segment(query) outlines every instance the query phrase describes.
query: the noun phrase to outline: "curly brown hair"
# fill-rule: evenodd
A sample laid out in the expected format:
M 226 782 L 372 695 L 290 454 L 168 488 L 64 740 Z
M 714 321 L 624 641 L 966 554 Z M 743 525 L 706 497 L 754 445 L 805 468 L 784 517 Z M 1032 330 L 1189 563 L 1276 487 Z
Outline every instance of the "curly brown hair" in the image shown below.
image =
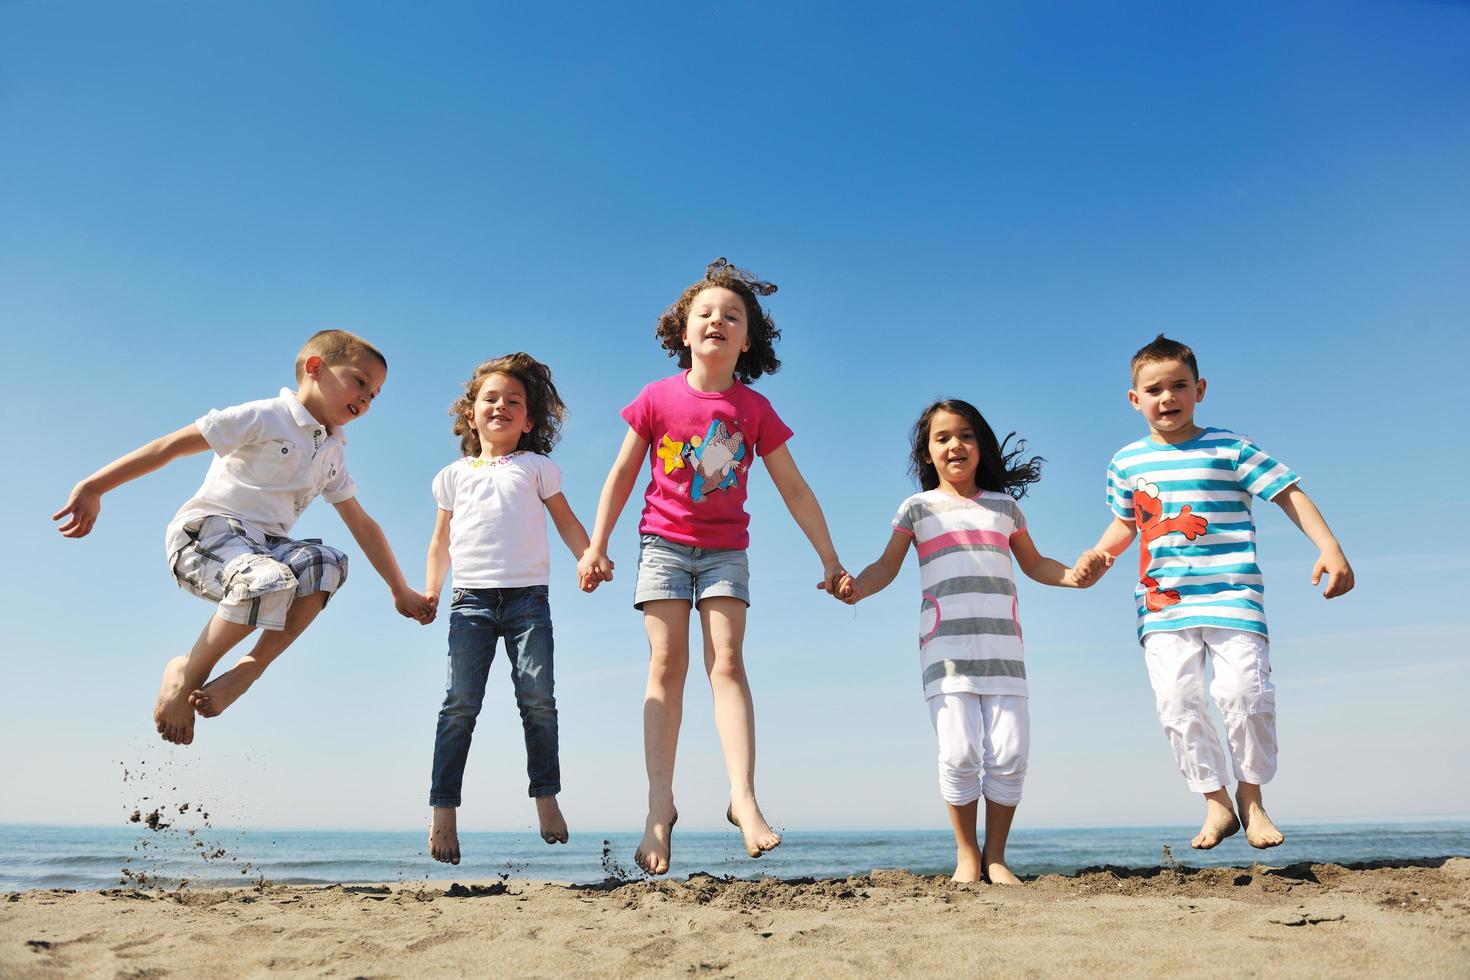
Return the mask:
M 533 428 L 519 437 L 517 449 L 548 455 L 559 438 L 562 424 L 567 414 L 567 408 L 553 383 L 549 367 L 523 351 L 488 360 L 479 365 L 465 385 L 464 393 L 451 404 L 449 412 L 454 418 L 453 433 L 461 437 L 461 452 L 467 456 L 477 456 L 481 451 L 480 439 L 473 421 L 475 403 L 485 377 L 494 374 L 503 374 L 519 380 L 526 390 L 528 416 L 533 422 Z
M 750 383 L 764 374 L 776 373 L 781 363 L 775 355 L 774 346 L 782 334 L 762 306 L 757 296 L 768 296 L 776 292 L 778 287 L 730 264 L 723 256 L 708 265 L 704 278 L 688 286 L 677 300 L 657 321 L 656 335 L 670 356 L 678 358 L 679 367 L 687 369 L 692 365 L 691 352 L 683 339 L 690 308 L 695 297 L 705 289 L 720 287 L 730 290 L 742 298 L 747 314 L 749 349 L 740 354 L 734 370 L 735 377 L 743 383 Z

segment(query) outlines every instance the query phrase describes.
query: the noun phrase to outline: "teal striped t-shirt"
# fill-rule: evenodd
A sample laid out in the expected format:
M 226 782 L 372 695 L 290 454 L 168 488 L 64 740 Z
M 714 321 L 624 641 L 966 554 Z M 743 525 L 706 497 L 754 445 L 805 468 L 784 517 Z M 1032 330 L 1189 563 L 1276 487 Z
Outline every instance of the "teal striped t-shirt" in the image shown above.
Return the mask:
M 1273 499 L 1300 479 L 1297 474 L 1242 435 L 1220 428 L 1208 428 L 1190 441 L 1171 446 L 1145 437 L 1117 451 L 1108 468 L 1108 505 L 1116 517 L 1136 523 L 1140 541 L 1140 580 L 1135 592 L 1140 642 L 1147 633 L 1202 627 L 1232 628 L 1267 635 L 1261 571 L 1257 563 L 1251 498 Z

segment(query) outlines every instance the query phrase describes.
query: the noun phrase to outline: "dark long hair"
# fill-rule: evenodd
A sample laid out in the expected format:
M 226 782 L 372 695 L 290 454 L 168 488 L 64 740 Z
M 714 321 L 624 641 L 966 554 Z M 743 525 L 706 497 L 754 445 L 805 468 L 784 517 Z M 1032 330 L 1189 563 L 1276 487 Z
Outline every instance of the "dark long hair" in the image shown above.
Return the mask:
M 752 273 L 734 266 L 722 257 L 709 264 L 704 278 L 689 285 L 674 304 L 659 318 L 655 333 L 670 357 L 677 357 L 679 366 L 686 369 L 692 365 L 692 354 L 683 339 L 690 307 L 695 297 L 706 288 L 719 287 L 728 289 L 740 296 L 745 307 L 749 345 L 749 349 L 740 354 L 733 373 L 743 383 L 748 384 L 762 375 L 776 373 L 781 363 L 775 355 L 774 346 L 782 334 L 761 304 L 759 298 L 777 292 L 777 285 L 762 280 Z
M 1003 442 L 997 439 L 994 431 L 977 408 L 965 401 L 957 399 L 944 399 L 934 403 L 924 410 L 912 430 L 911 472 L 923 490 L 933 490 L 939 486 L 938 474 L 929 454 L 930 423 L 937 412 L 946 411 L 962 417 L 976 434 L 980 456 L 975 475 L 979 489 L 1006 493 L 1016 499 L 1022 498 L 1031 484 L 1039 481 L 1043 457 L 1035 456 L 1022 461 L 1026 440 L 1017 438 L 1014 448 L 1009 446 L 1016 433 L 1010 432 Z

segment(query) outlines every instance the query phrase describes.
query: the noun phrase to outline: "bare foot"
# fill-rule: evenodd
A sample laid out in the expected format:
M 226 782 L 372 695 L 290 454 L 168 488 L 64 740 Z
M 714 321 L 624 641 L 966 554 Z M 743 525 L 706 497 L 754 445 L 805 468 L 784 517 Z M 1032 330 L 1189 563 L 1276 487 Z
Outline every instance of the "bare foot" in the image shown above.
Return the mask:
M 753 858 L 758 858 L 765 852 L 773 849 L 781 844 L 781 838 L 767 823 L 753 798 L 740 805 L 741 813 L 737 816 L 734 801 L 727 809 L 727 821 L 740 829 L 748 855 Z
M 188 699 L 186 671 L 188 658 L 183 655 L 170 660 L 165 668 L 154 712 L 155 727 L 165 741 L 186 745 L 192 742 L 194 722 L 194 714 Z
M 208 718 L 216 717 L 243 695 L 258 677 L 258 672 L 249 670 L 237 665 L 201 687 L 189 693 L 188 702 L 200 716 Z
M 548 844 L 567 843 L 569 836 L 567 826 L 555 796 L 535 797 L 541 838 Z
M 1233 809 L 1229 805 L 1213 798 L 1207 797 L 1207 815 L 1200 831 L 1191 841 L 1191 846 L 1196 849 L 1211 849 L 1240 830 L 1240 824 Z
M 635 863 L 646 872 L 652 875 L 666 874 L 670 867 L 671 841 L 672 830 L 677 821 L 677 811 L 671 808 L 669 817 L 665 819 L 651 810 L 647 818 L 644 835 L 634 855 Z
M 1246 837 L 1249 844 L 1257 849 L 1265 849 L 1278 846 L 1284 842 L 1284 836 L 1274 824 L 1265 811 L 1259 799 L 1259 791 L 1257 790 L 1255 799 L 1245 798 L 1245 794 L 1238 794 L 1237 798 L 1241 815 L 1244 820 Z
M 985 861 L 985 880 L 992 884 L 1001 885 L 1023 885 L 1022 881 L 1015 875 L 1003 861 Z
M 461 858 L 457 833 L 457 809 L 453 807 L 433 807 L 428 842 L 431 856 L 437 861 L 458 866 Z
M 967 883 L 974 883 L 982 880 L 982 854 L 975 848 L 957 849 L 956 862 L 956 868 L 951 880 L 956 882 Z

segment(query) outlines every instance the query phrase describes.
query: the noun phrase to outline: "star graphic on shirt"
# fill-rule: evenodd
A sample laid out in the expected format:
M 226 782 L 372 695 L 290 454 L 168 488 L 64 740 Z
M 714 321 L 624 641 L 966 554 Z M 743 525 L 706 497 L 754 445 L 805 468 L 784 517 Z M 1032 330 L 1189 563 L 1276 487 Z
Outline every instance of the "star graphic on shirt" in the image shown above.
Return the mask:
M 685 465 L 683 455 L 685 443 L 673 440 L 666 434 L 662 438 L 662 443 L 657 450 L 658 457 L 664 461 L 664 470 L 666 475 L 676 468 L 681 468 Z

